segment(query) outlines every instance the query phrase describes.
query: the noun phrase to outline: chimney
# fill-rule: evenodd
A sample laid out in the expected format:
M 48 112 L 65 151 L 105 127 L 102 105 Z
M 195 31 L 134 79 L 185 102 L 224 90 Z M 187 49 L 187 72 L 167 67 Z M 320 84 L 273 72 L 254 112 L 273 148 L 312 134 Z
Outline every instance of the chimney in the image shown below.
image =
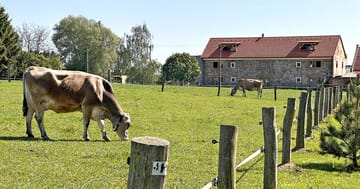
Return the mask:
M 264 33 L 263 34 L 262 32 L 261 37 L 264 38 Z

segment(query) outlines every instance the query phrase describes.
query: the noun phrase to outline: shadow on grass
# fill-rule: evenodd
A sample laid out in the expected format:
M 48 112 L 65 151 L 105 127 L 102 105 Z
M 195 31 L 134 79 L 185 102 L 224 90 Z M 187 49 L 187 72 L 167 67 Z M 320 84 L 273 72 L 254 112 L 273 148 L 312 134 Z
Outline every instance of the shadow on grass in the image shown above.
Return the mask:
M 106 142 L 103 140 L 94 140 L 86 141 L 82 139 L 54 139 L 46 140 L 46 141 L 41 138 L 21 136 L 0 136 L 0 142 L 1 140 L 6 141 L 36 141 L 53 142 Z
M 246 169 L 237 170 L 237 172 L 243 172 L 243 174 L 236 180 L 236 184 L 237 183 L 246 175 L 249 170 L 250 170 L 257 164 L 262 160 L 263 160 L 263 155 L 261 155 L 257 160 Z
M 34 138 L 23 136 L 0 136 L 0 140 L 9 141 L 38 141 L 43 139 L 40 138 Z
M 324 171 L 333 172 L 346 172 L 350 173 L 354 171 L 355 170 L 350 170 L 346 168 L 346 166 L 340 164 L 326 163 L 306 163 L 299 165 L 301 168 L 306 169 L 312 169 Z

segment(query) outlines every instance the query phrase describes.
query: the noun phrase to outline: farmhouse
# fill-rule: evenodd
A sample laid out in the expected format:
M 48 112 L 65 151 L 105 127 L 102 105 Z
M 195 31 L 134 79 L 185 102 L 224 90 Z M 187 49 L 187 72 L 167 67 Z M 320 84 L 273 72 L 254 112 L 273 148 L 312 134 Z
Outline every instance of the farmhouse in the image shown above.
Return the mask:
M 352 71 L 356 73 L 360 73 L 360 46 L 358 45 L 356 45 L 355 53 L 352 66 Z
M 263 35 L 260 37 L 245 37 L 223 38 L 210 38 L 201 56 L 202 70 L 202 76 L 201 80 L 203 85 L 218 85 L 219 77 L 222 85 L 233 86 L 240 78 L 246 78 L 263 79 L 265 87 L 281 86 L 286 87 L 315 87 L 326 79 L 333 77 L 342 76 L 345 72 L 345 67 L 347 58 L 341 37 L 340 35 L 303 36 L 273 37 L 266 37 Z

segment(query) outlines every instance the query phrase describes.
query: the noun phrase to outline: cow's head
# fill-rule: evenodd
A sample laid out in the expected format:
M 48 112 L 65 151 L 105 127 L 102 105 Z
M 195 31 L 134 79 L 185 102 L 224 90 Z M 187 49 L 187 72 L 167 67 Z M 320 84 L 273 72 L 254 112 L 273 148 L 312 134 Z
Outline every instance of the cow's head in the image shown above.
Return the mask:
M 235 86 L 231 91 L 230 95 L 233 96 L 236 94 L 237 90 L 236 91 Z
M 126 114 L 121 115 L 120 119 L 113 121 L 113 129 L 119 136 L 121 140 L 128 140 L 128 128 L 130 127 L 131 121 L 130 117 L 128 113 L 124 113 Z

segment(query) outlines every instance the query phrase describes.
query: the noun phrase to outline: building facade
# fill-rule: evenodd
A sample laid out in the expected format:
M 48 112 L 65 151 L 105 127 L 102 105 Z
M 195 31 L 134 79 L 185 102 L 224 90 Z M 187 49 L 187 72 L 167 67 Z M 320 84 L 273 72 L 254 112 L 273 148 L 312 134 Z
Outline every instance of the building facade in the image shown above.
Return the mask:
M 201 56 L 203 65 L 202 74 L 202 83 L 209 86 L 218 84 L 220 78 L 222 85 L 233 86 L 240 78 L 246 78 L 263 79 L 265 87 L 281 86 L 286 87 L 315 87 L 329 77 L 342 76 L 345 72 L 345 67 L 347 59 L 342 41 L 340 35 L 333 35 L 329 36 L 305 36 L 283 37 L 267 37 L 237 38 L 211 38 L 208 43 Z

